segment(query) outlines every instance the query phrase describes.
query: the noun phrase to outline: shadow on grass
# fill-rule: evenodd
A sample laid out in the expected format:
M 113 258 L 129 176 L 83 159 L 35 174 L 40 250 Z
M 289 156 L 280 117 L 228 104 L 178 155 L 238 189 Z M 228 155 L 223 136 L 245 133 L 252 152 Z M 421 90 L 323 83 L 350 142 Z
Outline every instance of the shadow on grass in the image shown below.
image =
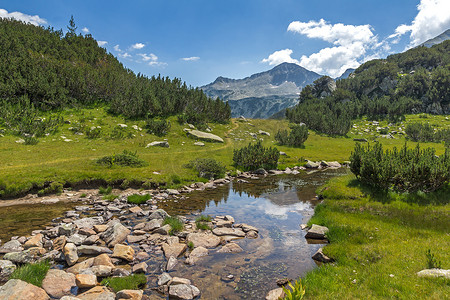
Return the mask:
M 431 204 L 436 205 L 444 205 L 450 203 L 450 184 L 448 184 L 439 190 L 427 193 L 419 191 L 411 193 L 402 193 L 386 190 L 381 189 L 362 182 L 358 179 L 351 179 L 347 185 L 348 187 L 357 188 L 366 195 L 370 196 L 371 200 L 380 202 L 384 204 L 388 204 L 392 202 L 397 200 L 412 204 L 423 205 L 427 205 Z

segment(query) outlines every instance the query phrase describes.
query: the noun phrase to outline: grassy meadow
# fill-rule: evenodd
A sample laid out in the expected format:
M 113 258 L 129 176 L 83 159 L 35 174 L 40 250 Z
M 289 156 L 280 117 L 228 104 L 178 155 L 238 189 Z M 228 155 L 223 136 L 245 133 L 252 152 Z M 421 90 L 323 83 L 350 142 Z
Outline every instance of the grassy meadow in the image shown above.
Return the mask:
M 265 146 L 274 145 L 281 151 L 288 155 L 280 157 L 279 168 L 303 164 L 305 159 L 316 160 L 335 160 L 342 162 L 347 160 L 354 146 L 353 137 L 372 139 L 377 135 L 375 127 L 364 120 L 356 122 L 355 127 L 346 137 L 329 137 L 316 134 L 312 130 L 303 148 L 295 148 L 276 145 L 274 137 L 278 130 L 288 128 L 288 122 L 284 120 L 253 120 L 243 121 L 235 118 L 228 124 L 209 124 L 213 134 L 223 137 L 226 143 L 214 143 L 206 142 L 204 147 L 194 145 L 195 140 L 188 138 L 183 130 L 188 126 L 178 124 L 176 117 L 169 118 L 171 125 L 170 131 L 166 136 L 160 137 L 147 133 L 144 128 L 145 120 L 133 121 L 109 114 L 102 108 L 66 110 L 62 112 L 65 121 L 56 134 L 40 138 L 37 145 L 26 145 L 18 142 L 21 137 L 4 134 L 0 139 L 0 197 L 15 197 L 31 191 L 35 192 L 46 187 L 52 182 L 63 183 L 66 187 L 86 183 L 94 185 L 114 184 L 118 185 L 125 179 L 133 186 L 138 186 L 145 182 L 149 184 L 158 184 L 165 183 L 174 187 L 200 180 L 194 171 L 182 166 L 194 159 L 207 157 L 216 159 L 225 165 L 229 170 L 233 171 L 232 161 L 233 149 L 239 148 L 255 140 L 250 134 L 262 130 L 270 133 L 270 136 L 257 134 Z M 112 168 L 96 164 L 95 160 L 108 155 L 121 153 L 125 150 L 135 152 L 139 157 L 148 162 L 148 166 L 138 168 L 113 166 Z M 73 129 L 78 126 L 97 127 L 98 137 L 89 139 L 86 135 L 77 135 Z M 378 138 L 386 147 L 401 146 L 405 143 L 404 135 L 394 134 L 396 139 Z M 430 116 L 426 119 L 418 119 L 441 126 L 450 126 L 450 121 L 443 116 Z M 170 143 L 170 148 L 153 147 L 145 148 L 149 142 L 166 140 Z M 428 143 L 423 145 L 436 147 L 438 155 L 444 151 L 444 144 Z M 415 116 L 408 116 L 407 123 L 418 118 Z M 379 126 L 386 126 L 387 122 L 381 122 Z M 117 124 L 124 124 L 128 127 L 122 128 Z M 392 130 L 398 131 L 397 125 Z

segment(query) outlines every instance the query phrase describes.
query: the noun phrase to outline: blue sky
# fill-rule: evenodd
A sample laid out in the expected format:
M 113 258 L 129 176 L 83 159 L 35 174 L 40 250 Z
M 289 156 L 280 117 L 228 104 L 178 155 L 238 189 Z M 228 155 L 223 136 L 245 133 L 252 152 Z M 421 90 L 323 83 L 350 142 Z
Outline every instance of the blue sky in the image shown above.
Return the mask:
M 69 18 L 73 14 L 79 33 L 89 33 L 120 60 L 126 67 L 149 76 L 160 74 L 171 77 L 177 77 L 194 86 L 200 86 L 213 81 L 217 77 L 243 78 L 257 72 L 265 71 L 282 62 L 293 62 L 318 73 L 335 77 L 350 67 L 355 67 L 367 60 L 403 51 L 439 34 L 450 27 L 450 0 L 444 0 L 331 0 L 274 0 L 270 1 L 240 0 L 217 1 L 213 0 L 135 1 L 109 1 L 97 0 L 83 1 L 40 0 L 0 1 L 0 17 L 13 17 L 40 25 L 66 29 Z

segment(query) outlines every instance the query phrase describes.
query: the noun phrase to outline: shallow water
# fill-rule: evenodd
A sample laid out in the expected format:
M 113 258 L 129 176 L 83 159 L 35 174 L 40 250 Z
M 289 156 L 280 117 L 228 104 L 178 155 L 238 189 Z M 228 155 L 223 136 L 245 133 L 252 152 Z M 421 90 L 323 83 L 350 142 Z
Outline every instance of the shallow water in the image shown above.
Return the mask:
M 276 279 L 287 278 L 296 279 L 315 267 L 315 263 L 310 257 L 324 244 L 308 244 L 304 237 L 306 233 L 300 229 L 300 224 L 308 222 L 313 213 L 314 206 L 318 203 L 315 197 L 315 190 L 327 180 L 332 177 L 346 173 L 345 169 L 314 172 L 310 174 L 271 176 L 244 184 L 240 184 L 235 182 L 215 189 L 190 194 L 188 200 L 181 201 L 168 201 L 163 208 L 171 214 L 185 215 L 192 219 L 199 213 L 215 216 L 220 215 L 232 215 L 237 223 L 245 223 L 259 228 L 259 237 L 255 239 L 241 239 L 235 241 L 245 250 L 241 253 L 235 254 L 220 254 L 210 250 L 210 255 L 201 259 L 195 266 L 189 266 L 179 263 L 171 276 L 190 278 L 202 293 L 202 299 L 263 299 L 268 291 L 277 287 Z M 233 280 L 228 279 L 227 275 L 234 275 Z

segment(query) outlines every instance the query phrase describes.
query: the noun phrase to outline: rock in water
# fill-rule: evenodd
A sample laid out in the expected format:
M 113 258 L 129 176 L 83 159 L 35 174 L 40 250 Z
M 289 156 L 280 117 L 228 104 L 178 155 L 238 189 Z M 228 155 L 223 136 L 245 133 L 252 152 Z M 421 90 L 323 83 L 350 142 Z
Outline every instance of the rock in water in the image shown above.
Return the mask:
M 220 238 L 217 236 L 209 232 L 204 232 L 206 233 L 189 233 L 187 237 L 187 243 L 192 242 L 196 248 L 197 247 L 214 248 L 218 246 L 220 243 Z
M 188 136 L 201 140 L 213 142 L 217 142 L 222 143 L 225 141 L 222 138 L 216 135 L 209 133 L 196 130 L 186 130 Z
M 199 295 L 200 295 L 200 290 L 196 287 L 192 285 L 183 284 L 179 284 L 177 285 L 171 285 L 169 288 L 169 296 L 174 298 L 177 299 L 181 299 L 186 300 L 193 299 Z
M 40 300 L 47 300 L 51 299 L 43 289 L 18 279 L 11 279 L 4 285 L 0 289 L 0 299 L 5 300 L 23 300 L 27 299 Z
M 314 239 L 326 239 L 326 236 L 325 236 L 328 231 L 328 229 L 327 227 L 314 224 L 313 224 L 310 230 L 308 230 L 307 235 L 306 233 L 305 238 Z
M 279 288 L 269 291 L 265 298 L 267 300 L 277 300 L 283 297 L 284 297 L 285 294 L 282 288 Z

